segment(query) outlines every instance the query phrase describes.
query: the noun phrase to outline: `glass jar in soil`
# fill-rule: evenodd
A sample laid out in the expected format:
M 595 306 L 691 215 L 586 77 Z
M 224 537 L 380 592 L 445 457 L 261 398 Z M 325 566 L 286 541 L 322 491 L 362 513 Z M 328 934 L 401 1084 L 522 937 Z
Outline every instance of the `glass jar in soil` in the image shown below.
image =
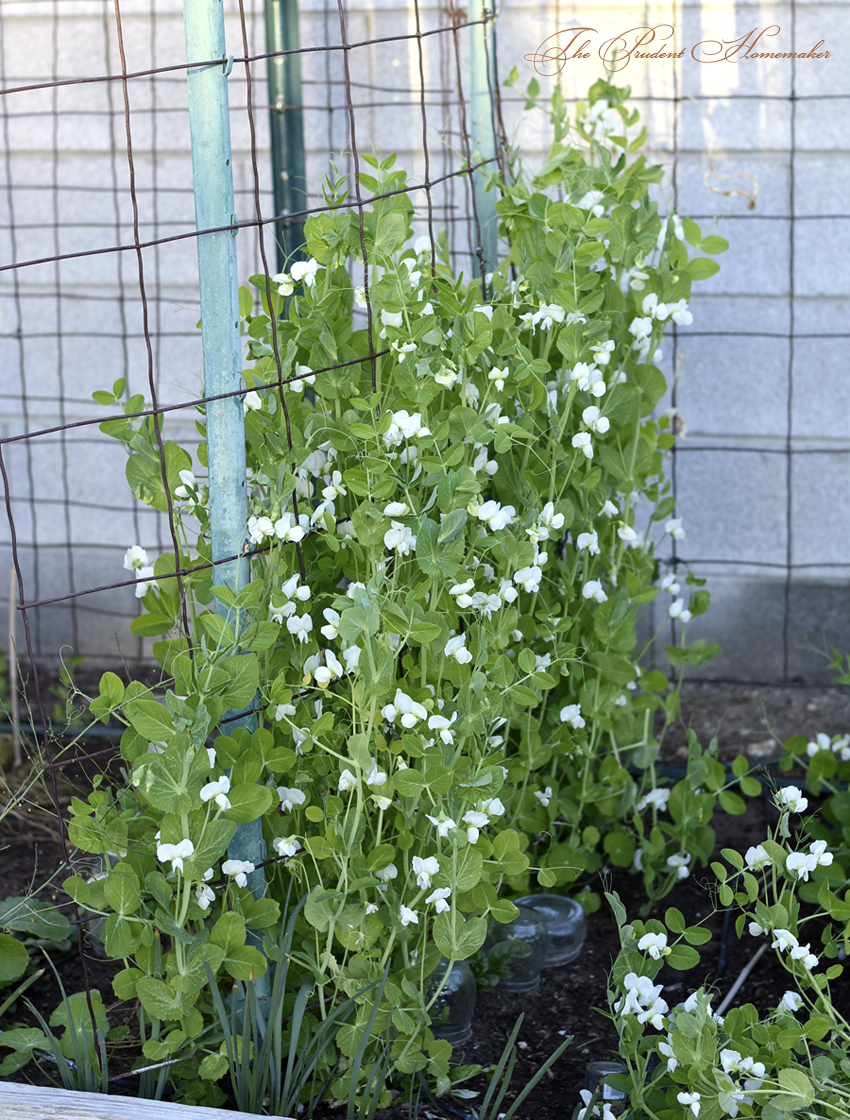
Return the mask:
M 449 1042 L 454 1046 L 464 1042 L 472 1035 L 472 1021 L 476 1004 L 477 988 L 475 978 L 467 961 L 455 961 L 448 976 L 444 981 L 449 964 L 447 958 L 441 958 L 428 980 L 427 995 L 429 1000 L 440 989 L 429 1010 L 430 1026 L 435 1037 Z
M 540 915 L 546 926 L 548 937 L 548 948 L 544 968 L 557 967 L 571 962 L 580 954 L 587 932 L 586 914 L 582 906 L 574 899 L 552 894 L 536 894 L 522 897 L 514 901 L 517 906 L 533 909 Z
M 508 924 L 492 923 L 488 936 L 488 946 L 503 945 L 509 952 L 504 965 L 509 975 L 499 983 L 503 992 L 530 993 L 539 989 L 541 971 L 545 965 L 549 941 L 545 920 L 536 910 L 526 906 L 518 905 L 519 914 Z

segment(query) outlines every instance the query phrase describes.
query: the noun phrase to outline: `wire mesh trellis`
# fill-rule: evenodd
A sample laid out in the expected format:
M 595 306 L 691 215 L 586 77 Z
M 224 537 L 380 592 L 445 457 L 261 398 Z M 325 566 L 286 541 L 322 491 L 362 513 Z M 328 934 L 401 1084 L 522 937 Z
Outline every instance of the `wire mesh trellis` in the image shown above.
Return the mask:
M 115 5 L 95 0 L 7 0 L 0 36 L 4 176 L 0 275 L 4 492 L 20 577 L 18 591 L 35 661 L 51 662 L 64 644 L 96 665 L 146 661 L 145 643 L 128 635 L 133 583 L 112 578 L 130 539 L 160 552 L 169 545 L 168 520 L 136 502 L 121 502 L 122 450 L 99 435 L 90 392 L 126 375 L 129 392 L 144 391 L 179 442 L 192 444 L 193 406 L 202 398 L 181 13 L 163 0 Z M 664 201 L 703 222 L 722 211 L 733 247 L 719 279 L 694 293 L 695 326 L 677 332 L 664 364 L 672 389 L 669 404 L 689 427 L 669 465 L 689 537 L 670 561 L 711 577 L 717 605 L 702 624 L 704 636 L 730 647 L 707 673 L 776 680 L 823 675 L 823 664 L 804 642 L 845 642 L 846 532 L 850 525 L 846 488 L 847 434 L 841 402 L 842 342 L 848 331 L 846 267 L 839 251 L 849 222 L 823 183 L 845 159 L 846 135 L 828 122 L 850 93 L 829 63 L 763 61 L 709 68 L 687 57 L 677 67 L 637 66 L 624 75 L 649 126 L 652 153 L 671 165 Z M 337 5 L 323 0 L 300 8 L 303 112 L 310 210 L 321 206 L 320 184 L 331 155 L 358 186 L 357 150 L 398 151 L 417 186 L 411 189 L 422 232 L 448 229 L 453 268 L 475 270 L 476 219 L 466 162 L 470 157 L 467 35 L 474 12 L 431 4 Z M 241 280 L 262 269 L 260 234 L 265 228 L 270 260 L 273 230 L 263 10 L 256 0 L 227 9 L 229 49 L 237 55 L 229 81 Z M 553 29 L 582 22 L 582 13 L 557 5 L 505 5 L 499 15 L 500 62 L 533 75 L 527 56 Z M 748 8 L 671 5 L 666 15 L 684 44 L 747 31 Z M 788 3 L 776 6 L 775 17 L 793 51 L 847 20 L 847 4 L 825 6 Z M 557 80 L 573 102 L 601 72 L 598 61 L 562 71 Z M 650 20 L 640 6 L 621 5 L 593 16 L 612 30 Z M 508 94 L 496 108 L 513 136 L 523 99 Z M 522 148 L 545 152 L 543 127 L 523 125 Z M 819 392 L 808 371 L 815 364 L 837 379 Z M 122 21 L 127 54 L 123 73 L 119 48 Z M 811 239 L 812 226 L 832 234 Z

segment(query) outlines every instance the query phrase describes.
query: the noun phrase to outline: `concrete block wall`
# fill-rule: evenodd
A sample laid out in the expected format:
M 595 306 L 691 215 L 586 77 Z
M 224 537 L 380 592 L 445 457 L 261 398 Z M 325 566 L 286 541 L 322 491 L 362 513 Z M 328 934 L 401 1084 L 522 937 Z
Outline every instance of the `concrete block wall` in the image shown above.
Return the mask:
M 571 103 L 603 72 L 595 47 L 630 28 L 671 24 L 681 60 L 634 60 L 613 80 L 630 86 L 648 132 L 649 157 L 670 168 L 658 198 L 731 241 L 718 276 L 694 288 L 694 324 L 665 345 L 663 367 L 688 430 L 669 466 L 687 533 L 677 557 L 709 580 L 714 606 L 690 631 L 724 647 L 702 674 L 757 679 L 828 679 L 825 662 L 812 647 L 850 646 L 848 615 L 850 514 L 847 337 L 850 333 L 850 222 L 843 200 L 850 160 L 847 108 L 850 86 L 840 47 L 850 29 L 850 3 L 819 0 L 609 3 L 503 0 L 498 22 L 498 64 L 503 77 L 516 65 L 520 91 L 536 73 L 529 58 L 552 33 L 572 25 L 594 28 L 592 58 L 568 62 L 558 77 L 537 76 L 545 95 L 556 80 Z M 132 390 L 150 395 L 135 253 L 123 251 L 0 272 L 0 432 L 5 436 L 98 416 L 89 394 L 125 375 Z M 4 185 L 0 190 L 0 258 L 4 263 L 133 243 L 121 82 L 100 82 L 0 96 Z M 125 498 L 122 452 L 90 425 L 3 448 L 29 599 L 59 596 L 122 579 L 122 552 L 137 541 L 154 550 L 167 546 L 162 520 Z M 415 8 L 405 0 L 347 0 L 345 12 L 352 103 L 359 150 L 397 154 L 414 183 L 425 178 L 417 40 Z M 42 0 L 21 0 L 3 14 L 0 78 L 4 87 L 117 73 L 119 65 L 113 8 L 103 0 L 66 0 L 57 11 Z M 193 229 L 193 206 L 184 72 L 128 81 L 141 240 L 155 240 Z M 202 386 L 194 240 L 186 239 L 144 250 L 154 378 L 162 404 L 191 400 Z M 329 0 L 301 0 L 300 9 L 304 92 L 308 179 L 317 206 L 331 156 L 350 173 L 343 51 L 320 49 L 341 43 L 338 7 Z M 38 654 L 48 659 L 66 642 L 95 664 L 145 655 L 126 627 L 137 606 L 129 588 L 44 607 L 33 615 Z M 468 83 L 468 31 L 421 38 L 431 178 L 457 171 L 463 158 L 457 70 Z M 120 4 L 130 72 L 184 61 L 180 0 L 132 0 Z M 823 38 L 830 59 L 699 63 L 688 52 L 700 40 L 732 40 L 772 24 L 782 29 L 763 49 L 807 51 Z M 230 83 L 237 212 L 253 218 L 253 191 L 244 70 L 237 62 Z M 456 266 L 470 269 L 468 182 L 452 177 L 431 193 L 435 226 L 452 232 Z M 503 120 L 530 167 L 543 160 L 550 139 L 541 117 L 523 118 L 518 94 L 502 89 Z M 264 215 L 272 212 L 265 63 L 251 66 Z M 242 278 L 260 270 L 257 233 L 244 229 L 237 238 Z M 247 0 L 246 21 L 251 55 L 265 51 L 261 0 Z M 436 0 L 418 5 L 422 32 L 446 26 L 450 9 Z M 225 0 L 229 51 L 243 55 L 238 6 Z M 180 412 L 167 418 L 166 435 L 192 442 L 192 415 Z M 9 531 L 0 529 L 0 587 L 8 586 Z M 424 233 L 427 197 L 421 190 L 413 197 Z M 273 263 L 272 231 L 265 242 Z

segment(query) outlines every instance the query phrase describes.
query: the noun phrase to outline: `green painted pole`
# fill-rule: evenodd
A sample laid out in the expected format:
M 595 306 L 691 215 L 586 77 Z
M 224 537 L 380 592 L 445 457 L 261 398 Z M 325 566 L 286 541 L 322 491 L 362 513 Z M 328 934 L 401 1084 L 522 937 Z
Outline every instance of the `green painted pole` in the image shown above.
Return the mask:
M 307 208 L 306 171 L 304 144 L 301 69 L 300 55 L 296 53 L 268 58 L 267 66 L 270 113 L 270 128 L 275 216 L 280 216 L 303 211 Z M 266 40 L 268 53 L 298 51 L 300 44 L 297 0 L 265 0 Z M 287 257 L 297 259 L 302 255 L 299 251 L 304 244 L 304 218 L 278 223 L 275 228 L 278 268 L 283 271 Z
M 243 387 L 234 203 L 227 80 L 231 62 L 225 62 L 226 54 L 222 0 L 185 0 L 184 9 L 190 124 L 196 221 L 204 371 L 204 395 L 209 397 L 235 392 Z M 250 579 L 249 558 L 241 555 L 246 537 L 247 509 L 245 434 L 242 398 L 238 396 L 208 402 L 206 407 L 212 560 L 238 555 L 239 559 L 214 566 L 213 584 L 239 591 Z M 261 821 L 239 826 L 228 852 L 230 858 L 248 860 L 258 866 L 266 859 Z M 262 867 L 248 876 L 248 886 L 256 899 L 266 892 Z M 248 715 L 228 724 L 256 727 L 254 716 Z M 220 63 L 192 68 L 191 62 L 222 58 Z M 228 618 L 230 611 L 216 600 L 215 611 Z M 225 227 L 221 232 L 199 233 L 200 231 Z
M 470 7 L 470 19 L 486 21 L 482 24 L 470 26 L 470 123 L 472 164 L 476 164 L 484 160 L 492 161 L 473 174 L 473 187 L 476 213 L 480 232 L 480 246 L 486 270 L 491 271 L 498 264 L 498 218 L 495 208 L 497 196 L 494 190 L 486 191 L 487 177 L 495 172 L 496 139 L 493 124 L 493 92 L 495 88 L 495 74 L 492 23 L 495 12 L 492 0 L 488 3 L 484 0 L 479 7 Z

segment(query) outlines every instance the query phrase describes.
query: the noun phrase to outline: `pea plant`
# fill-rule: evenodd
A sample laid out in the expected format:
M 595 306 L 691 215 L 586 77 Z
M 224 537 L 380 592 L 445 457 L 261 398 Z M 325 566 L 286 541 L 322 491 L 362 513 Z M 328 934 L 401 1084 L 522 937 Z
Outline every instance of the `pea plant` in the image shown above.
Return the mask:
M 305 983 L 315 993 L 301 1024 L 327 1019 L 343 997 L 358 1001 L 316 1067 L 338 1100 L 386 1044 L 396 1077 L 425 1074 L 443 1094 L 451 1085 L 450 1044 L 433 1037 L 427 1015 L 452 964 L 480 950 L 490 921 L 509 922 L 517 911 L 507 895 L 534 875 L 541 886 L 569 883 L 609 862 L 640 869 L 651 894 L 663 894 L 714 846 L 710 822 L 716 803 L 742 810 L 721 764 L 692 739 L 687 777 L 667 790 L 654 768 L 661 736 L 676 716 L 683 669 L 707 659 L 714 647 L 686 640 L 687 625 L 710 601 L 699 579 L 661 572 L 653 554 L 658 540 L 685 535 L 661 467 L 675 436 L 651 415 L 666 390 L 657 352 L 666 327 L 690 323 L 690 284 L 713 274 L 725 241 L 658 209 L 648 194 L 663 172 L 646 166 L 624 91 L 598 81 L 571 123 L 557 94 L 548 109 L 556 137 L 544 168 L 530 175 L 510 152 L 506 179 L 492 181 L 507 257 L 485 279 L 454 274 L 445 239 L 414 238 L 405 172 L 367 155 L 360 185 L 375 196 L 360 218 L 343 178 L 328 180 L 328 209 L 305 223 L 307 258 L 240 291 L 246 353 L 244 408 L 248 472 L 250 581 L 238 590 L 212 584 L 206 443 L 191 452 L 160 437 L 139 396 L 123 401 L 123 381 L 94 399 L 125 414 L 101 426 L 128 449 L 127 481 L 142 502 L 173 513 L 179 547 L 153 559 L 137 544 L 125 554 L 143 610 L 131 630 L 153 641 L 163 680 L 156 691 L 105 673 L 90 716 L 123 723 L 124 788 L 101 787 L 72 805 L 71 839 L 82 851 L 118 854 L 103 880 L 69 879 L 64 886 L 81 907 L 105 917 L 105 951 L 123 963 L 114 991 L 140 1001 L 145 1060 L 175 1060 L 184 1097 L 216 1103 L 229 1062 L 208 984 L 258 982 L 275 958 L 287 897 L 302 906 L 294 918 L 284 1015 Z M 640 668 L 637 613 L 661 594 L 681 637 L 668 651 L 675 679 Z M 263 892 L 253 863 L 227 856 L 237 826 L 261 819 L 266 848 Z
M 631 1115 L 711 1120 L 726 1116 L 758 1116 L 773 1120 L 794 1116 L 846 1117 L 850 1108 L 850 1072 L 846 1057 L 850 1026 L 834 1006 L 829 986 L 844 973 L 838 958 L 844 955 L 850 933 L 850 903 L 837 892 L 846 886 L 847 875 L 824 840 L 804 841 L 811 817 L 795 832 L 791 818 L 807 809 L 809 803 L 796 786 L 786 786 L 773 794 L 779 821 L 768 837 L 742 854 L 734 849 L 722 850 L 723 861 L 714 863 L 719 904 L 739 910 L 736 934 L 772 950 L 788 974 L 789 987 L 776 1007 L 761 1011 L 751 1004 L 731 1009 L 724 1016 L 712 1010 L 710 993 L 702 987 L 671 1009 L 655 979 L 665 964 L 683 972 L 700 964 L 697 947 L 710 938 L 702 925 L 687 927 L 680 911 L 669 907 L 663 921 L 629 922 L 617 895 L 609 896 L 620 925 L 622 948 L 612 971 L 609 1004 L 628 1071 L 619 1081 L 630 1097 Z

